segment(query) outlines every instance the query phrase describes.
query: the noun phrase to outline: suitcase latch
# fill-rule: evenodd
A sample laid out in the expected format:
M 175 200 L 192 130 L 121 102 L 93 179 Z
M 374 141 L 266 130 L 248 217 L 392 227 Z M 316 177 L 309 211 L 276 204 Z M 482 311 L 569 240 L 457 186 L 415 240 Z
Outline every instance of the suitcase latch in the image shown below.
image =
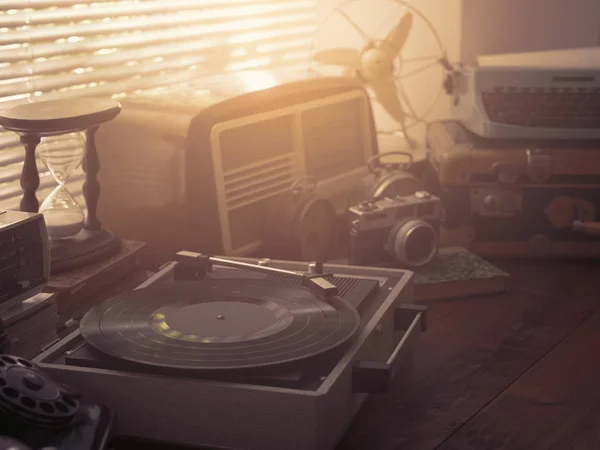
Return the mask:
M 511 217 L 521 215 L 523 201 L 522 194 L 518 189 L 508 188 L 475 188 L 471 190 L 471 214 L 482 217 Z
M 529 177 L 533 182 L 540 183 L 546 182 L 552 174 L 552 154 L 550 150 L 538 149 L 529 149 L 526 151 L 527 157 L 527 168 Z

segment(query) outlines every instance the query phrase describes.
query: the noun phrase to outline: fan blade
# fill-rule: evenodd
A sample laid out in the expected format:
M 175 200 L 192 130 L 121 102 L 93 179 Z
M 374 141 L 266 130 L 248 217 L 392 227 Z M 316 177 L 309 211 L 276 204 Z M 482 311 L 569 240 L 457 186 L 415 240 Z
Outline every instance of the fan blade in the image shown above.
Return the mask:
M 373 91 L 376 100 L 392 118 L 396 120 L 399 124 L 403 125 L 405 121 L 406 117 L 404 110 L 400 101 L 394 77 L 390 76 L 379 80 L 375 83 L 370 83 L 369 85 Z
M 411 13 L 406 13 L 401 19 L 397 26 L 389 33 L 385 40 L 387 41 L 397 54 L 401 51 L 408 37 L 412 27 L 413 17 Z
M 359 50 L 347 48 L 338 48 L 336 49 L 329 49 L 317 52 L 314 56 L 315 61 L 324 64 L 341 66 L 356 70 L 360 69 L 361 61 L 361 54 Z

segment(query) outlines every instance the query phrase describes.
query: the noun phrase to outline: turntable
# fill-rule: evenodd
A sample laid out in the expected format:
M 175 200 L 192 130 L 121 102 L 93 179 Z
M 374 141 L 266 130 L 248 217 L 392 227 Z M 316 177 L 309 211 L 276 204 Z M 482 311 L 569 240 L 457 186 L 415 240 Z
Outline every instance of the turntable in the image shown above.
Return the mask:
M 413 292 L 412 273 L 401 270 L 238 258 L 223 258 L 181 251 L 174 260 L 136 290 L 113 298 L 87 312 L 77 330 L 39 356 L 35 362 L 51 377 L 103 402 L 116 413 L 119 435 L 172 444 L 245 450 L 280 448 L 291 450 L 332 450 L 369 394 L 387 392 L 394 378 L 410 359 L 415 338 L 425 327 L 425 308 L 410 304 Z

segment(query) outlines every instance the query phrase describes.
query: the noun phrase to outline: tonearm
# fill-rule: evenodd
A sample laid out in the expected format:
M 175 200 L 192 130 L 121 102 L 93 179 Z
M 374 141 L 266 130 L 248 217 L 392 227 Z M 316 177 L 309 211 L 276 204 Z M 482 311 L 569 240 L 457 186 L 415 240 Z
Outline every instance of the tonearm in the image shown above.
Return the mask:
M 310 289 L 317 295 L 323 298 L 331 297 L 337 295 L 338 291 L 337 287 L 325 279 L 324 274 L 311 274 L 280 269 L 264 265 L 254 264 L 222 258 L 217 258 L 211 255 L 186 251 L 180 251 L 175 255 L 175 260 L 178 265 L 175 270 L 180 270 L 184 267 L 194 269 L 195 274 L 198 278 L 202 278 L 212 270 L 213 265 L 228 267 L 236 269 L 253 271 L 273 275 L 279 275 L 295 279 L 300 281 L 302 285 Z

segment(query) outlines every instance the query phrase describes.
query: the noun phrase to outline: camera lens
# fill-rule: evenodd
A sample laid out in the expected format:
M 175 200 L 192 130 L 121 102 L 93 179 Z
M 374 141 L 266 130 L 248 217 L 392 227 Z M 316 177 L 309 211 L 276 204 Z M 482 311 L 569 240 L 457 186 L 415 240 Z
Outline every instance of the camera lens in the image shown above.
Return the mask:
M 424 221 L 417 219 L 413 219 L 400 224 L 392 230 L 391 241 L 391 250 L 396 259 L 402 264 L 415 267 L 422 266 L 431 261 L 437 252 L 438 246 L 438 241 L 437 234 L 431 225 Z

